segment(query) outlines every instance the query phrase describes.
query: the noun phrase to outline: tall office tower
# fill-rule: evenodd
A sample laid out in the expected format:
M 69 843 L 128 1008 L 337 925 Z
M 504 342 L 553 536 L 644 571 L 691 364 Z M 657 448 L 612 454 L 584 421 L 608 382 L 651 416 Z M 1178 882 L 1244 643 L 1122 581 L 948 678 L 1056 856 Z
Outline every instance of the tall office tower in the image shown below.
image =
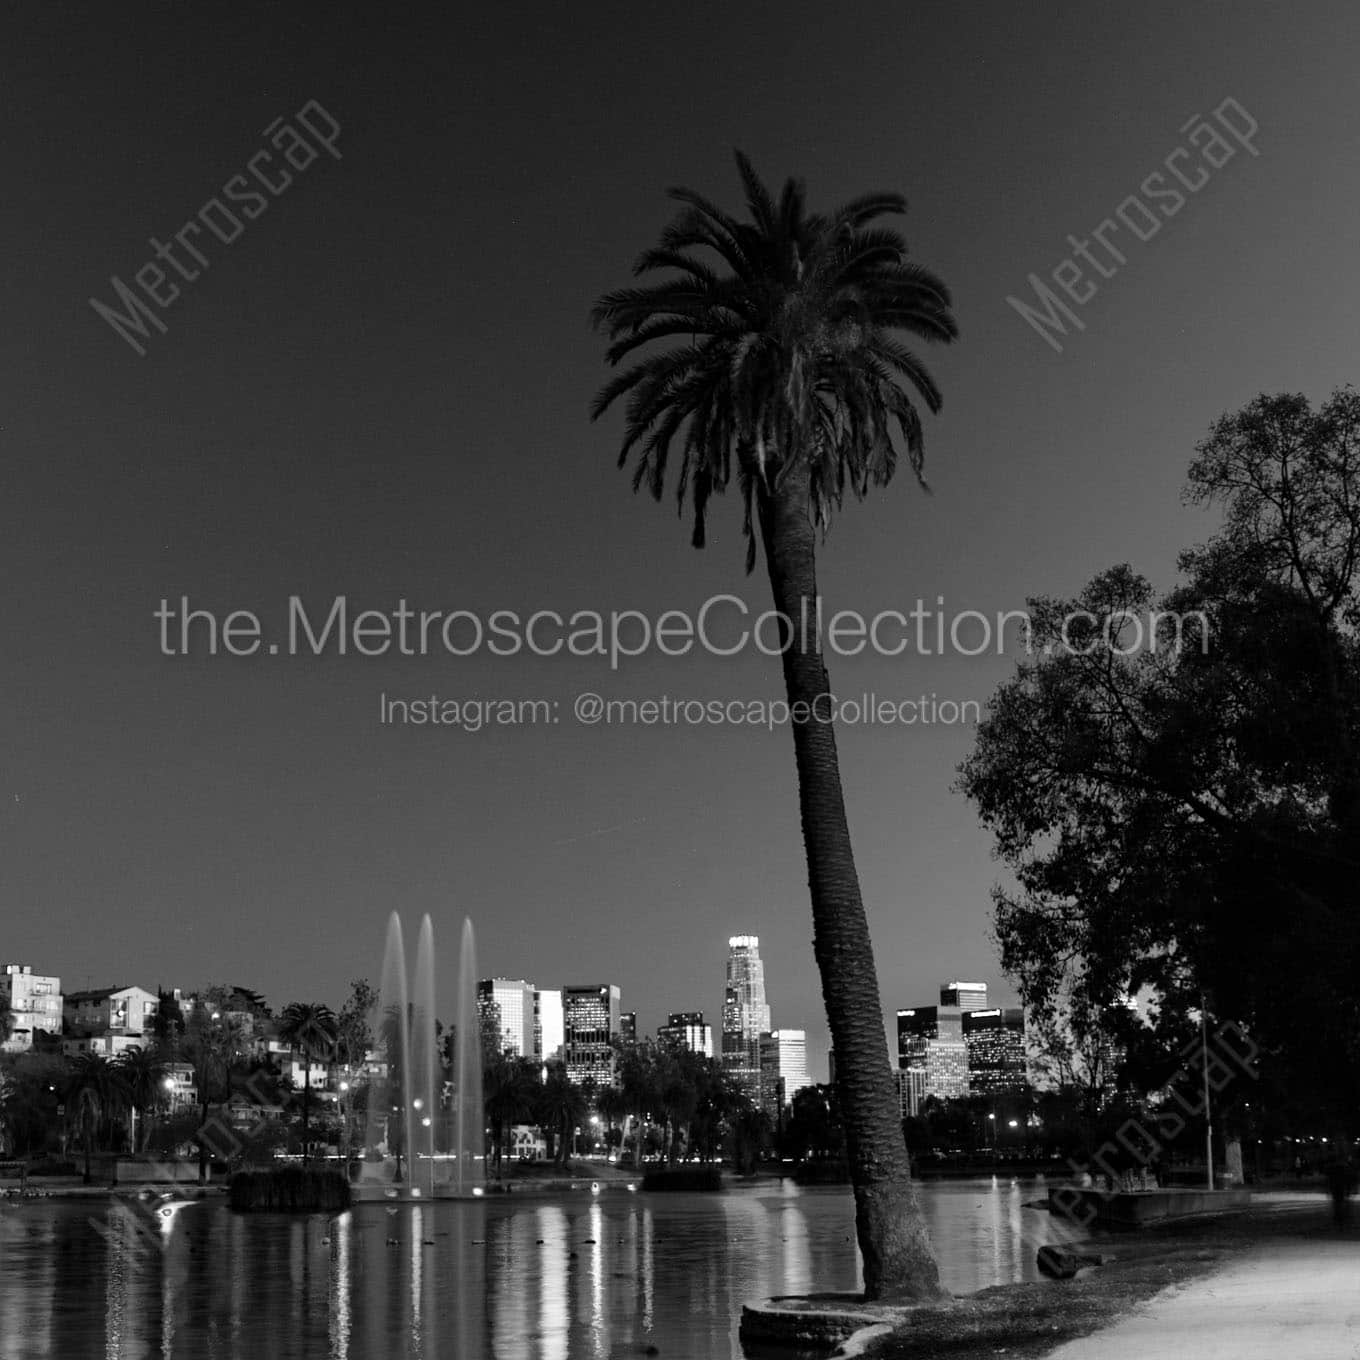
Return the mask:
M 940 1006 L 945 1007 L 955 1007 L 965 1012 L 988 1009 L 987 987 L 985 983 L 954 980 L 940 987 Z
M 521 1057 L 532 1057 L 535 1052 L 534 987 L 529 981 L 499 978 L 479 980 L 477 995 L 478 1010 L 483 1019 L 484 1032 L 491 1030 L 497 1037 L 496 1048 L 502 1052 L 508 1050 Z
M 0 1011 L 7 1011 L 10 1019 L 9 1037 L 0 1047 L 7 1051 L 22 1051 L 32 1047 L 35 1034 L 61 1035 L 63 1020 L 63 1000 L 59 977 L 33 974 L 30 965 L 6 964 L 0 976 Z
M 536 989 L 534 995 L 533 1054 L 540 1061 L 544 1063 L 561 1060 L 564 1037 L 562 989 Z
M 620 989 L 617 985 L 594 984 L 562 987 L 563 1053 L 569 1079 L 578 1083 L 591 1080 L 599 1087 L 612 1083 L 615 1069 L 615 1044 L 620 1034 Z
M 759 1037 L 761 1064 L 761 1108 L 772 1117 L 791 1102 L 796 1092 L 812 1084 L 808 1078 L 806 1056 L 806 1032 L 800 1029 L 783 1029 L 769 1032 Z
M 712 1029 L 701 1012 L 670 1013 L 666 1025 L 658 1027 L 658 1038 L 664 1043 L 676 1043 L 711 1060 L 714 1056 Z
M 759 956 L 757 935 L 739 935 L 730 938 L 723 1012 L 722 1057 L 724 1067 L 739 1089 L 758 1107 L 762 1103 L 761 1080 L 760 1035 L 771 1031 L 770 1008 L 766 999 L 763 963 Z
M 921 1104 L 925 1097 L 925 1081 L 926 1075 L 924 1067 L 897 1069 L 896 1074 L 901 1119 L 919 1115 Z
M 968 1094 L 968 1055 L 963 1033 L 963 1012 L 957 1007 L 938 1006 L 899 1010 L 897 1016 L 899 1069 L 924 1072 L 925 1095 L 945 1099 L 958 1098 Z
M 981 1009 L 963 1013 L 963 1035 L 967 1049 L 970 1093 L 987 1094 L 1022 1089 L 1029 1084 L 1024 1015 L 1023 1009 L 1017 1007 Z
M 619 1018 L 619 1038 L 622 1043 L 628 1045 L 637 1044 L 637 1014 L 634 1010 L 627 1012 L 622 1012 Z

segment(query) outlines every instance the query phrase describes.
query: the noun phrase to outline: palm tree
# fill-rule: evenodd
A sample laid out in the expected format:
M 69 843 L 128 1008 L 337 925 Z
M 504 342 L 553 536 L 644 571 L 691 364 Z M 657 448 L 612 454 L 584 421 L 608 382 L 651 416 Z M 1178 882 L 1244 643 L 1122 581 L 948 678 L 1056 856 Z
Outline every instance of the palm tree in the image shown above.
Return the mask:
M 609 1085 L 602 1088 L 597 1096 L 596 1105 L 599 1114 L 604 1121 L 606 1130 L 606 1148 L 612 1147 L 612 1136 L 616 1123 L 625 1119 L 628 1113 L 628 1103 L 622 1091 L 615 1085 Z
M 503 1151 L 507 1133 L 513 1124 L 528 1117 L 532 1113 L 538 1093 L 537 1070 L 532 1062 L 507 1049 L 483 1067 L 483 1103 L 492 1134 L 496 1171 L 499 1179 L 503 1174 Z
M 129 1111 L 143 1115 L 143 1127 L 140 1142 L 145 1147 L 150 1133 L 150 1115 L 164 1106 L 166 1099 L 165 1081 L 169 1070 L 155 1052 L 137 1046 L 126 1050 L 113 1061 L 128 1095 Z M 142 1149 L 134 1144 L 130 1150 L 135 1154 Z
M 743 154 L 736 154 L 750 221 L 739 221 L 696 192 L 672 190 L 683 209 L 656 246 L 640 255 L 633 272 L 676 271 L 661 283 L 609 292 L 593 308 L 592 320 L 608 337 L 611 366 L 658 340 L 675 342 L 642 356 L 599 391 L 590 414 L 596 419 L 621 398 L 628 398 L 620 465 L 635 457 L 633 484 L 662 496 L 673 443 L 677 447 L 679 500 L 693 503 L 695 547 L 704 545 L 707 503 L 736 479 L 744 505 L 748 572 L 753 569 L 759 535 L 776 608 L 785 618 L 781 665 L 790 704 L 817 957 L 846 1118 L 866 1297 L 931 1300 L 943 1294 L 911 1180 L 887 1051 L 873 954 L 846 819 L 831 712 L 830 688 L 818 638 L 792 622 L 817 618 L 816 540 L 849 489 L 857 499 L 891 479 L 902 451 L 920 481 L 924 454 L 921 422 L 911 391 L 934 413 L 942 402 L 935 381 L 896 332 L 947 342 L 957 335 L 948 290 L 936 276 L 908 261 L 901 235 L 871 223 L 906 209 L 899 194 L 873 192 L 824 215 L 807 212 L 802 185 L 790 179 L 776 203 Z
M 569 1156 L 573 1132 L 587 1111 L 588 1103 L 581 1087 L 571 1080 L 563 1063 L 555 1062 L 548 1065 L 547 1074 L 539 1093 L 539 1119 L 555 1136 L 555 1163 L 560 1167 L 566 1164 Z
M 73 1121 L 82 1135 L 85 1155 L 83 1182 L 89 1184 L 92 1178 L 91 1157 L 100 1124 L 113 1119 L 127 1102 L 128 1095 L 119 1070 L 101 1055 L 86 1051 L 73 1060 L 64 1090 L 64 1098 Z
M 301 1052 L 304 1064 L 304 1089 L 302 1126 L 303 1160 L 305 1166 L 309 1156 L 310 1077 L 313 1057 L 330 1058 L 335 1048 L 337 1023 L 335 1013 L 325 1003 L 308 1003 L 294 1002 L 285 1007 L 279 1019 L 279 1038 L 295 1052 Z

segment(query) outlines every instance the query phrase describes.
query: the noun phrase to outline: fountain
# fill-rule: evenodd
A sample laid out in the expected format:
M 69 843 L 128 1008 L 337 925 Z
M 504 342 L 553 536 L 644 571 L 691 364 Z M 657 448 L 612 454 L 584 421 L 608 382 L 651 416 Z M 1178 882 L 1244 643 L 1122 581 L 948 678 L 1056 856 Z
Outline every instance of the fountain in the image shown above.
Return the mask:
M 414 971 L 408 981 L 404 940 L 400 918 L 394 911 L 388 923 L 377 1012 L 371 1021 L 379 1067 L 369 1079 L 364 1153 L 355 1190 L 358 1198 L 422 1198 L 479 1195 L 484 1187 L 485 1160 L 480 1037 L 476 1014 L 476 966 L 473 930 L 470 920 L 463 923 L 455 997 L 454 1029 L 441 1051 L 436 1005 L 436 957 L 432 922 L 428 914 L 422 918 L 417 938 Z

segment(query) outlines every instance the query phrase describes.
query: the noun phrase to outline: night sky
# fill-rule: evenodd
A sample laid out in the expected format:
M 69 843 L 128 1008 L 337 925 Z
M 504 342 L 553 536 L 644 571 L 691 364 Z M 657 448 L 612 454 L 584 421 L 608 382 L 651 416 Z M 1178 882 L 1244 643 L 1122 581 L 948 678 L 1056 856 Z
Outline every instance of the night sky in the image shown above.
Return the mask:
M 607 370 L 587 312 L 672 216 L 666 188 L 686 183 L 736 208 L 735 146 L 772 181 L 799 174 L 820 206 L 872 188 L 904 191 L 911 252 L 952 285 L 963 338 L 926 356 L 946 399 L 927 427 L 929 498 L 906 477 L 835 522 L 820 562 L 828 607 L 1013 610 L 1030 594 L 1073 592 L 1101 567 L 1125 560 L 1169 586 L 1178 549 L 1209 533 L 1213 519 L 1178 502 L 1185 466 L 1212 419 L 1268 389 L 1322 395 L 1356 375 L 1355 234 L 1360 113 L 1354 85 L 1360 10 L 1346 0 L 1304 6 L 877 5 L 442 7 L 66 5 L 12 7 L 0 38 L 5 276 L 0 680 L 5 698 L 0 820 L 0 956 L 82 985 L 246 983 L 272 1000 L 342 999 L 353 976 L 377 977 L 386 914 L 433 915 L 449 989 L 462 916 L 476 923 L 482 974 L 617 984 L 647 1033 L 678 1008 L 719 1014 L 727 935 L 759 934 L 776 1025 L 807 1027 L 814 1076 L 826 1068 L 789 733 L 735 728 L 586 728 L 569 716 L 573 696 L 773 697 L 783 691 L 775 660 L 644 657 L 613 672 L 598 659 L 161 656 L 154 611 L 163 597 L 280 620 L 293 593 L 320 606 L 345 593 L 354 608 L 688 610 L 727 590 L 767 607 L 763 566 L 746 579 L 736 496 L 712 508 L 708 549 L 696 553 L 672 503 L 634 497 L 615 463 L 621 424 L 585 416 Z M 887 1008 L 932 1002 L 940 980 L 978 976 L 1009 1001 L 990 936 L 991 845 L 952 783 L 969 728 L 843 728 L 842 772 Z M 1127 260 L 1079 312 L 1086 327 L 1054 351 L 1004 301 L 1053 268 L 1186 139 L 1181 126 L 1233 97 L 1260 130 L 1148 243 L 1123 239 Z M 320 156 L 230 245 L 215 241 L 138 356 L 89 305 L 125 281 L 263 146 L 268 125 L 315 100 L 340 122 L 339 159 Z M 837 692 L 986 700 L 1012 659 L 830 659 Z M 379 725 L 379 693 L 561 701 L 559 725 L 469 731 Z

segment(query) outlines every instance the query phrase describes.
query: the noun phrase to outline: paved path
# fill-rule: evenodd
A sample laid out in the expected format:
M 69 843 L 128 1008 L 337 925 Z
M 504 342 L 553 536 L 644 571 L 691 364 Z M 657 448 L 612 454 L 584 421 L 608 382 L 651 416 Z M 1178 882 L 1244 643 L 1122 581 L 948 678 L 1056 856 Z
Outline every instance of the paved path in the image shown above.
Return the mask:
M 1218 1273 L 1159 1294 L 1136 1312 L 1107 1329 L 1060 1347 L 1047 1360 L 1360 1360 L 1360 1242 L 1352 1232 L 1346 1238 L 1318 1236 L 1278 1239 L 1253 1248 Z

